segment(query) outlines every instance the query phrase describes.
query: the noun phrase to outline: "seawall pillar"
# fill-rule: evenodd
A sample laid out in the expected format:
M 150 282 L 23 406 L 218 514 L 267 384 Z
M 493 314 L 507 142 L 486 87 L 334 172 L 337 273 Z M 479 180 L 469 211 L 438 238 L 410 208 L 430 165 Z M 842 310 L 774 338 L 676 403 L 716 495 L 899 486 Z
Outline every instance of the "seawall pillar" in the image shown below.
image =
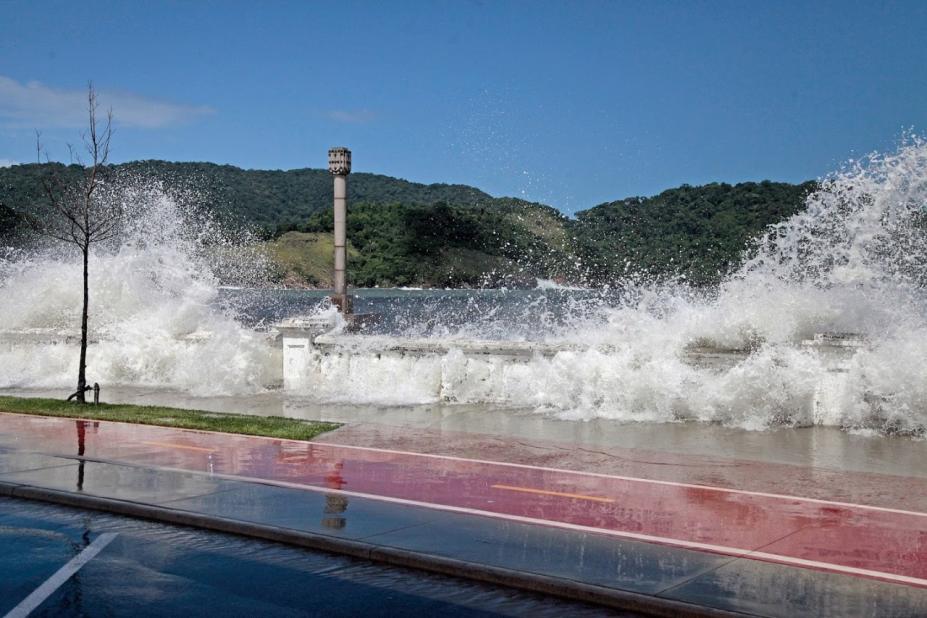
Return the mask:
M 813 339 L 802 342 L 803 347 L 815 350 L 823 362 L 825 373 L 819 380 L 815 388 L 812 404 L 812 422 L 816 425 L 839 425 L 844 412 L 851 386 L 849 380 L 849 372 L 852 359 L 861 350 L 867 346 L 867 341 L 863 335 L 856 333 L 819 333 L 814 335 Z
M 284 389 L 298 391 L 303 389 L 308 385 L 313 369 L 314 358 L 318 355 L 314 342 L 316 337 L 330 331 L 337 326 L 334 316 L 316 316 L 314 317 L 305 317 L 289 318 L 277 324 L 277 329 L 280 333 L 283 353 L 283 383 Z

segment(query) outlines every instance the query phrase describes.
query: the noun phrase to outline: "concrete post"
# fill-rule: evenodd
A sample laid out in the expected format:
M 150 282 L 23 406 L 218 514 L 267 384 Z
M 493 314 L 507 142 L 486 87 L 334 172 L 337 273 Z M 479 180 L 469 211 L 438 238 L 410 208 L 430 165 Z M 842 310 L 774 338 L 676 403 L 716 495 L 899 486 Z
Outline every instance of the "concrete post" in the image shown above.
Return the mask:
M 346 192 L 347 178 L 343 175 L 336 175 L 334 179 L 334 285 L 334 295 L 341 296 L 346 294 L 346 216 L 347 212 L 346 199 Z
M 853 357 L 867 346 L 865 336 L 855 333 L 818 333 L 810 340 L 802 341 L 803 346 L 815 350 L 821 360 L 825 370 L 815 387 L 812 403 L 812 422 L 816 425 L 837 425 L 841 423 L 847 402 L 846 400 L 851 388 L 849 371 Z
M 347 177 L 351 169 L 351 153 L 349 149 L 342 147 L 329 149 L 329 171 L 333 175 L 334 185 L 334 266 L 332 303 L 344 314 L 351 314 L 351 302 L 347 294 L 346 275 L 346 228 L 347 206 Z
M 332 315 L 306 317 L 292 317 L 284 320 L 276 325 L 282 340 L 283 379 L 284 389 L 289 390 L 301 391 L 307 389 L 311 382 L 312 374 L 317 370 L 318 358 L 314 344 L 315 338 L 334 329 L 336 325 L 336 321 Z

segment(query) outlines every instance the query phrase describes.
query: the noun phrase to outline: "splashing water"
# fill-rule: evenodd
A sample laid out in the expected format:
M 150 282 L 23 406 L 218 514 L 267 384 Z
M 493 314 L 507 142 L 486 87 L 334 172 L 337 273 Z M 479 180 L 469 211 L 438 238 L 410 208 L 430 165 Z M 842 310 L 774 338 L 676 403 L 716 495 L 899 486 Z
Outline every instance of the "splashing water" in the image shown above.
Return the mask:
M 473 380 L 500 384 L 493 400 L 557 413 L 572 419 L 605 418 L 646 421 L 701 420 L 759 429 L 775 425 L 807 425 L 815 422 L 809 404 L 832 368 L 817 350 L 801 345 L 817 333 L 848 332 L 861 334 L 869 343 L 846 365 L 847 384 L 838 414 L 816 422 L 891 432 L 922 433 L 927 425 L 927 327 L 925 208 L 927 204 L 927 144 L 913 137 L 892 154 L 870 156 L 823 180 L 818 190 L 807 198 L 807 210 L 773 227 L 749 249 L 743 266 L 716 289 L 702 290 L 679 284 L 630 284 L 594 299 L 580 293 L 558 308 L 567 312 L 550 319 L 550 294 L 523 296 L 520 310 L 495 311 L 502 303 L 448 332 L 409 323 L 402 334 L 477 337 L 506 330 L 510 339 L 544 339 L 551 343 L 586 344 L 589 348 L 536 356 L 526 363 L 492 370 L 487 375 L 467 374 L 466 364 L 453 349 L 446 357 L 402 361 L 354 352 L 350 362 L 323 361 L 324 383 L 313 383 L 314 393 L 343 400 L 376 402 L 431 401 L 437 396 L 435 382 L 458 384 Z M 749 351 L 733 366 L 708 368 L 687 361 L 686 352 L 694 346 Z M 479 402 L 486 390 L 475 389 L 471 402 Z M 525 336 L 525 324 L 535 325 L 535 333 Z M 404 380 L 402 390 L 396 388 L 396 376 Z
M 124 231 L 112 246 L 96 248 L 90 262 L 90 345 L 88 351 L 88 378 L 106 384 L 126 384 L 180 388 L 196 393 L 237 393 L 251 391 L 275 380 L 274 356 L 265 342 L 266 335 L 244 328 L 234 318 L 234 312 L 216 308 L 219 277 L 250 283 L 261 277 L 267 266 L 246 235 L 230 235 L 215 220 L 192 208 L 186 208 L 183 191 L 170 193 L 157 183 L 134 181 L 118 195 L 130 208 Z M 77 340 L 81 302 L 81 266 L 69 247 L 52 246 L 30 254 L 20 254 L 0 262 L 0 314 L 15 343 L 0 347 L 0 387 L 71 387 L 76 378 L 77 356 L 75 345 L 17 345 L 15 337 L 56 337 L 64 333 Z
M 798 345 L 821 331 L 861 333 L 871 344 L 853 358 L 848 366 L 850 391 L 842 407 L 842 416 L 831 421 L 844 427 L 875 427 L 883 430 L 917 432 L 927 426 L 927 299 L 924 285 L 927 280 L 927 228 L 924 224 L 927 205 L 927 143 L 912 137 L 893 154 L 871 156 L 822 181 L 820 188 L 807 198 L 806 210 L 775 226 L 755 244 L 741 268 L 708 297 L 690 289 L 637 289 L 628 303 L 610 312 L 608 328 L 588 334 L 615 342 L 626 354 L 626 363 L 602 365 L 594 391 L 612 395 L 610 403 L 580 407 L 572 412 L 578 416 L 642 417 L 652 421 L 679 418 L 717 420 L 757 429 L 778 423 L 809 424 L 800 402 L 806 401 L 826 370 L 817 354 Z M 753 349 L 751 356 L 727 372 L 707 372 L 684 366 L 679 360 L 683 347 L 694 344 Z M 880 399 L 879 406 L 872 406 L 873 395 Z
M 838 414 L 825 422 L 851 429 L 922 433 L 927 425 L 927 247 L 924 241 L 927 198 L 927 143 L 911 137 L 893 153 L 870 156 L 823 180 L 803 212 L 771 228 L 748 249 L 742 267 L 718 287 L 707 291 L 680 284 L 628 284 L 616 290 L 541 289 L 529 292 L 435 293 L 420 290 L 397 293 L 377 306 L 388 314 L 383 332 L 404 337 L 535 340 L 574 346 L 552 355 L 541 355 L 482 377 L 468 374 L 461 352 L 399 361 L 357 349 L 349 361 L 323 360 L 324 378 L 306 394 L 322 399 L 395 404 L 437 401 L 443 383 L 505 381 L 502 403 L 579 419 L 600 418 L 660 422 L 683 420 L 712 421 L 754 429 L 814 423 L 807 404 L 829 371 L 825 358 L 801 342 L 823 332 L 859 332 L 868 342 L 843 368 L 847 383 Z M 91 379 L 106 383 L 171 387 L 198 393 L 249 393 L 280 380 L 281 358 L 264 333 L 245 327 L 236 306 L 220 306 L 219 282 L 250 286 L 262 282 L 263 261 L 252 244 L 228 237 L 210 218 L 185 210 L 183 197 L 146 183 L 126 194 L 137 214 L 116 247 L 97 253 L 92 261 L 91 324 L 97 343 L 89 350 Z M 48 251 L 28 257 L 14 254 L 0 261 L 0 311 L 6 329 L 68 330 L 78 323 L 79 267 L 64 253 Z M 0 386 L 68 386 L 77 366 L 74 346 L 0 347 Z M 686 354 L 693 346 L 747 351 L 727 367 L 705 367 L 688 361 Z M 461 401 L 482 403 L 479 384 L 469 384 Z M 237 308 L 255 305 L 251 296 Z M 275 302 L 269 292 L 259 302 Z M 358 305 L 377 300 L 372 293 Z

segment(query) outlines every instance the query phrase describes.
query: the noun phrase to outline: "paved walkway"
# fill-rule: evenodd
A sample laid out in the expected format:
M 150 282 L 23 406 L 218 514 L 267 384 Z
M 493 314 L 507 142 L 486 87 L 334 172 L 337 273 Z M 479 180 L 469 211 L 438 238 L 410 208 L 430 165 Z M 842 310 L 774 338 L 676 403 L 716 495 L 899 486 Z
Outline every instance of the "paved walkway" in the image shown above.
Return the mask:
M 317 442 L 522 464 L 542 468 L 553 468 L 730 489 L 799 496 L 824 500 L 923 512 L 927 512 L 927 450 L 918 443 L 920 459 L 910 458 L 906 465 L 900 460 L 892 473 L 878 472 L 866 468 L 853 470 L 845 467 L 751 459 L 742 455 L 727 455 L 720 445 L 713 455 L 675 450 L 675 444 L 652 444 L 647 448 L 589 443 L 585 436 L 567 442 L 536 437 L 528 438 L 481 432 L 401 426 L 365 422 L 349 424 L 317 438 Z M 730 441 L 762 437 L 763 431 L 730 435 Z M 757 443 L 755 455 L 766 455 L 769 443 Z M 909 446 L 911 441 L 896 440 L 891 446 Z M 901 454 L 881 454 L 877 456 L 901 460 Z M 799 438 L 803 430 L 784 430 Z M 667 432 L 675 429 L 664 425 Z
M 927 613 L 927 510 L 909 496 L 921 493 L 925 479 L 835 471 L 810 471 L 741 460 L 692 460 L 695 469 L 737 470 L 735 475 L 716 474 L 720 482 L 710 483 L 706 479 L 595 473 L 537 465 L 337 444 L 310 443 L 92 421 L 80 421 L 0 414 L 0 481 L 144 503 L 301 530 L 589 584 L 705 606 L 761 615 L 922 615 Z M 797 495 L 783 494 L 789 474 L 796 478 L 828 478 L 831 485 Z M 671 460 L 674 467 L 685 467 L 671 455 L 635 452 L 627 458 L 657 468 Z M 339 432 L 322 439 L 335 440 L 348 434 Z

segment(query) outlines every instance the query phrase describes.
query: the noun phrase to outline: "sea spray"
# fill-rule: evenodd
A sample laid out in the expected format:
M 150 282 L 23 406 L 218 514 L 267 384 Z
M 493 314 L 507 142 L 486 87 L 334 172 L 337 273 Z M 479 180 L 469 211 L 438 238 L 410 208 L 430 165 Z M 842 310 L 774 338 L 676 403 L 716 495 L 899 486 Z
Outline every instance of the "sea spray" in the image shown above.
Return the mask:
M 805 402 L 827 368 L 816 351 L 800 344 L 820 332 L 852 332 L 864 337 L 868 344 L 849 364 L 848 389 L 837 424 L 849 428 L 873 427 L 882 431 L 920 433 L 927 425 L 927 294 L 927 228 L 924 224 L 927 205 L 927 143 L 911 137 L 894 153 L 871 155 L 822 180 L 820 188 L 809 196 L 804 211 L 770 228 L 748 251 L 744 265 L 714 291 L 640 288 L 627 296 L 631 301 L 609 311 L 609 327 L 593 330 L 604 340 L 626 347 L 630 359 L 615 371 L 623 376 L 612 385 L 615 391 L 640 392 L 639 383 L 649 384 L 638 399 L 572 410 L 573 416 L 631 418 L 662 409 L 664 418 L 691 418 L 721 421 L 755 429 L 777 424 L 809 424 Z M 727 371 L 692 371 L 671 363 L 693 344 L 753 350 L 746 360 Z
M 354 349 L 349 358 L 325 358 L 323 370 L 308 394 L 345 401 L 408 403 L 451 397 L 453 401 L 510 405 L 550 412 L 572 419 L 604 418 L 641 421 L 710 421 L 754 429 L 825 422 L 848 428 L 919 434 L 927 427 L 927 336 L 925 209 L 927 202 L 927 144 L 912 137 L 891 154 L 874 154 L 822 180 L 818 190 L 809 196 L 804 211 L 772 227 L 746 250 L 743 265 L 716 288 L 695 288 L 679 282 L 647 283 L 630 282 L 616 290 L 566 292 L 558 289 L 473 295 L 472 306 L 442 313 L 439 299 L 427 319 L 392 320 L 397 335 L 441 337 L 452 349 L 445 355 L 419 358 Z M 856 332 L 866 343 L 844 368 L 846 379 L 839 412 L 822 419 L 813 417 L 811 404 L 822 381 L 835 370 L 815 347 L 803 343 L 821 332 Z M 586 346 L 585 350 L 538 354 L 527 360 L 493 364 L 470 361 L 452 346 L 455 339 L 481 339 L 494 338 Z M 691 349 L 733 350 L 736 362 L 723 366 L 702 366 L 691 361 Z
M 924 222 L 927 199 L 927 145 L 913 137 L 892 153 L 870 156 L 822 180 L 803 212 L 770 228 L 746 250 L 743 265 L 716 288 L 697 288 L 681 282 L 649 282 L 632 274 L 624 285 L 605 289 L 568 290 L 548 285 L 538 290 L 368 292 L 358 299 L 357 308 L 383 313 L 378 332 L 403 339 L 422 337 L 448 341 L 449 352 L 429 355 L 382 353 L 372 338 L 343 355 L 320 356 L 309 386 L 298 394 L 322 400 L 391 405 L 443 401 L 518 407 L 578 420 L 596 418 L 654 422 L 707 421 L 754 429 L 824 422 L 853 430 L 919 434 L 927 427 L 927 321 Z M 105 383 L 138 384 L 222 394 L 259 390 L 278 380 L 281 363 L 265 334 L 241 324 L 256 322 L 256 306 L 282 298 L 274 292 L 218 291 L 220 282 L 247 288 L 259 253 L 197 210 L 187 212 L 183 197 L 144 185 L 133 198 L 139 213 L 117 247 L 93 257 L 90 323 L 99 342 L 91 347 L 91 378 Z M 67 329 L 76 326 L 79 287 L 73 284 L 78 268 L 53 250 L 3 261 L 0 309 L 7 329 Z M 72 349 L 59 345 L 37 351 L 3 351 L 0 384 L 7 386 L 70 385 L 76 359 Z M 821 332 L 856 332 L 864 343 L 840 370 L 845 377 L 838 413 L 815 419 L 810 403 L 833 368 L 817 348 L 803 344 Z M 501 362 L 468 358 L 454 343 L 489 339 L 564 345 L 564 350 Z M 728 363 L 693 363 L 692 350 L 730 350 Z M 308 296 L 296 313 L 325 305 L 322 295 Z
M 167 190 L 158 182 L 130 178 L 113 198 L 126 201 L 128 216 L 117 240 L 94 251 L 90 263 L 90 339 L 87 373 L 91 381 L 183 389 L 195 393 L 231 394 L 258 390 L 276 381 L 278 359 L 264 334 L 240 326 L 232 308 L 217 308 L 218 286 L 222 280 L 252 284 L 267 272 L 266 262 L 247 234 L 229 231 L 203 210 L 193 207 L 183 188 Z M 0 387 L 69 387 L 76 377 L 77 349 L 74 345 L 17 345 L 17 333 L 66 333 L 79 327 L 80 289 L 80 263 L 68 246 L 41 244 L 30 253 L 18 253 L 3 260 L 0 287 L 0 312 L 9 343 L 0 348 Z

